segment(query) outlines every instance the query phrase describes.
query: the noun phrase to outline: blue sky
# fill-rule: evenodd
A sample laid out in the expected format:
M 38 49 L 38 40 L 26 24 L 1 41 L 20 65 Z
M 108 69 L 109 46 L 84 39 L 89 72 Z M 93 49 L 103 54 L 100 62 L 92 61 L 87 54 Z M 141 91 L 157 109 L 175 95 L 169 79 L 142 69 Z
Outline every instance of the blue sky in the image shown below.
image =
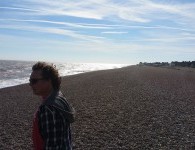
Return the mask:
M 164 61 L 168 62 L 175 61 L 195 61 L 195 0 L 104 0 L 60 0 L 56 1 L 50 0 L 0 0 L 0 59 L 28 60 L 58 62 L 72 62 L 95 63 L 109 63 L 132 64 L 136 64 L 140 62 L 149 62 Z

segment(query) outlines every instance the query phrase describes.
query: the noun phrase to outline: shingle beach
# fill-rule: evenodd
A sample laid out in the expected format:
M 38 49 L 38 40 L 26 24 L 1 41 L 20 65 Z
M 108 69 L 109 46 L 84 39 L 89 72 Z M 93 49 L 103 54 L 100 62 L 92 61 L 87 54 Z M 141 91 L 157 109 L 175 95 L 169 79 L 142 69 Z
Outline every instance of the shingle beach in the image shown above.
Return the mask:
M 159 149 L 164 150 L 174 149 L 187 150 L 195 149 L 195 69 L 191 68 L 167 68 L 139 66 L 129 66 L 124 68 L 108 70 L 98 71 L 68 76 L 62 78 L 62 91 L 70 103 L 76 110 L 76 121 L 72 124 L 73 142 L 73 150 L 117 150 L 119 149 L 124 150 L 144 150 L 148 149 L 155 150 Z M 0 89 L 0 111 L 1 115 L 0 120 L 0 150 L 32 150 L 31 133 L 32 121 L 34 113 L 41 102 L 39 97 L 33 95 L 29 86 L 25 84 L 23 85 Z

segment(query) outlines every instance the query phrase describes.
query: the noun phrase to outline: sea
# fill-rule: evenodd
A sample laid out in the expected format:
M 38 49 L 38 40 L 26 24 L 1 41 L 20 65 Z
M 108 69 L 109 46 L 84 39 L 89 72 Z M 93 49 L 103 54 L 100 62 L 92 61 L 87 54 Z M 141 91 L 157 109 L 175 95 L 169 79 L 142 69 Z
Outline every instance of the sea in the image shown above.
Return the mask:
M 18 85 L 28 83 L 29 81 L 29 77 L 32 71 L 32 66 L 37 62 L 29 61 L 24 61 L 6 60 L 0 60 L 0 89 L 4 88 Z M 129 64 L 111 64 L 93 63 L 52 63 L 55 65 L 59 72 L 60 76 L 65 76 L 83 73 L 92 71 L 103 70 L 111 69 L 120 68 L 131 65 Z

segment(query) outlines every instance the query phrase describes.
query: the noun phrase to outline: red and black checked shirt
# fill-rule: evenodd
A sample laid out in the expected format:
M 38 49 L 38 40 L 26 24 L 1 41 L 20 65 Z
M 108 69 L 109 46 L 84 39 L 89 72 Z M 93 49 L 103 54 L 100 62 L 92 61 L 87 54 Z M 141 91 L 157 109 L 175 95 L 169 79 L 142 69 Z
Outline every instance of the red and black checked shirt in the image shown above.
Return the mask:
M 64 114 L 59 111 L 60 110 L 56 108 L 51 105 L 41 105 L 39 108 L 38 115 L 37 113 L 38 117 L 39 130 L 43 139 L 44 143 L 44 150 L 72 150 L 72 144 L 71 133 L 70 124 Z M 70 106 L 65 106 L 69 104 L 65 101 L 63 101 L 64 106 L 68 108 Z

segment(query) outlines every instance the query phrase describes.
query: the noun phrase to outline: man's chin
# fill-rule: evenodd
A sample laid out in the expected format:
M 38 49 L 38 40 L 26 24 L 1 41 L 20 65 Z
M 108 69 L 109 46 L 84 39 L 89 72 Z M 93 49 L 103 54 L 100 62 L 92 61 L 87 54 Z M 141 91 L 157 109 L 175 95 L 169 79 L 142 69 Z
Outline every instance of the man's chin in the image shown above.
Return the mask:
M 39 92 L 35 90 L 33 90 L 33 93 L 36 95 L 40 95 L 40 92 Z

